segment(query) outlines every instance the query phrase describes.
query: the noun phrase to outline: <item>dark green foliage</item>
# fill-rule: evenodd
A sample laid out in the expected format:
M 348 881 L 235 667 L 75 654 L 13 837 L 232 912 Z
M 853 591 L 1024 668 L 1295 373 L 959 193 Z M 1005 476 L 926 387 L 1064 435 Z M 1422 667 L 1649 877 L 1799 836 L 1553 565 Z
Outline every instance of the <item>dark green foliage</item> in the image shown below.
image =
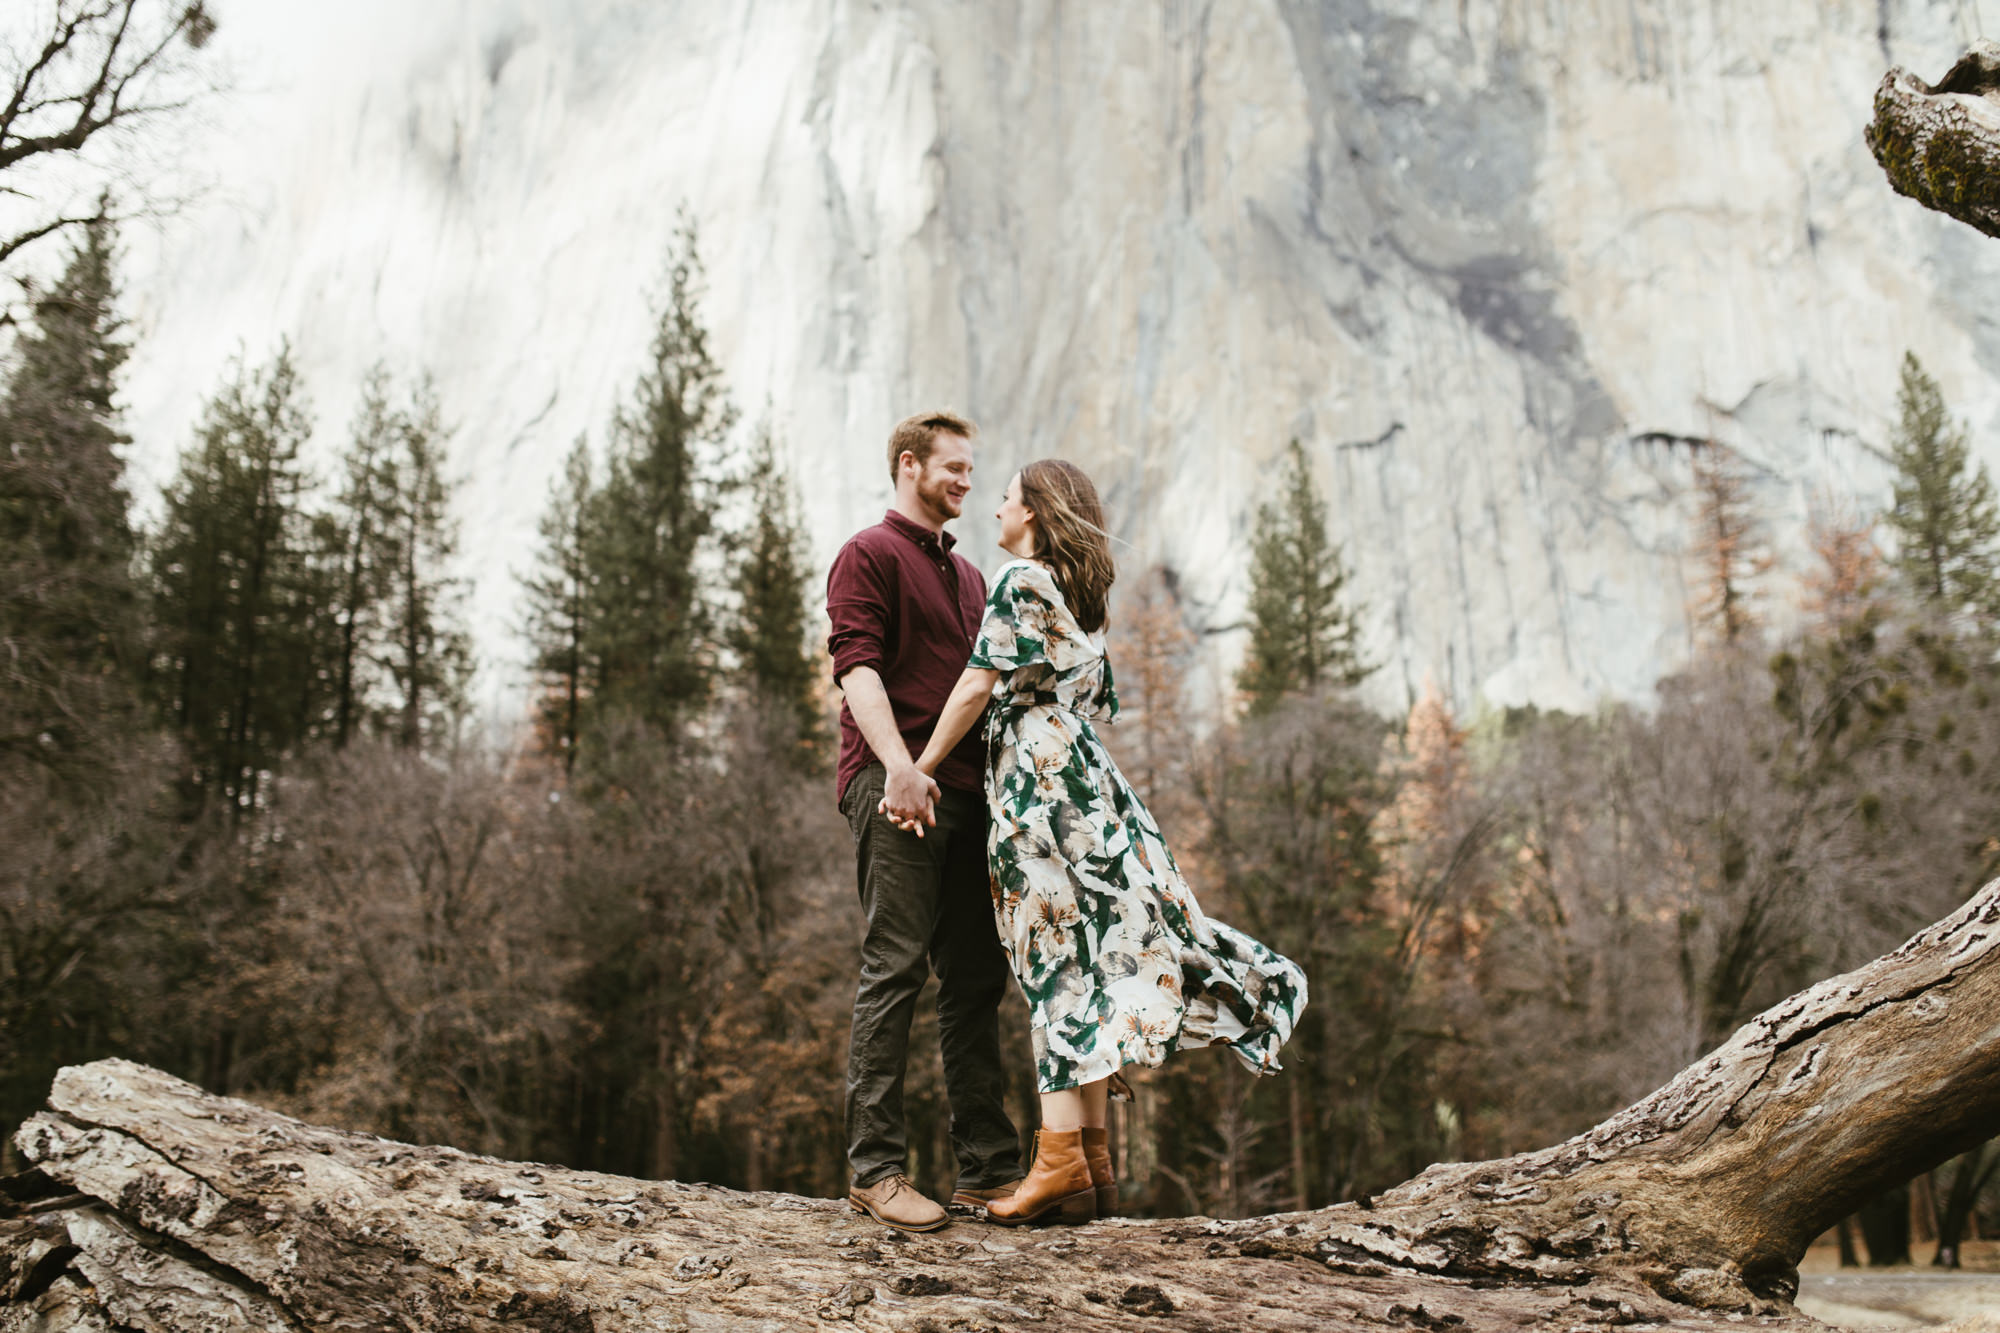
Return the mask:
M 414 390 L 409 408 L 394 415 L 394 446 L 386 463 L 387 500 L 380 540 L 382 641 L 378 656 L 389 678 L 391 697 L 385 728 L 405 750 L 425 748 L 463 713 L 472 666 L 471 642 L 459 619 L 464 583 L 450 572 L 457 550 L 457 524 L 451 513 L 452 486 L 445 474 L 445 431 L 431 386 L 425 381 Z
M 561 754 L 568 769 L 599 733 L 638 722 L 666 743 L 679 739 L 710 702 L 719 651 L 727 642 L 718 609 L 723 557 L 731 543 L 718 526 L 719 511 L 738 483 L 725 469 L 726 438 L 736 419 L 699 318 L 702 275 L 694 230 L 684 221 L 670 254 L 668 295 L 631 402 L 616 414 L 604 481 L 593 479 L 587 444 L 579 440 L 554 488 L 541 527 L 539 568 L 523 580 L 529 600 L 527 623 L 539 685 L 538 724 L 546 748 Z
M 332 650 L 331 685 L 334 692 L 333 741 L 337 748 L 346 746 L 361 725 L 370 683 L 370 644 L 378 637 L 388 576 L 383 549 L 394 485 L 390 452 L 395 448 L 396 420 L 388 401 L 389 385 L 386 371 L 378 366 L 368 377 L 343 461 L 341 488 L 335 501 L 328 554 L 333 565 L 330 613 L 337 630 Z
M 676 734 L 708 698 L 714 669 L 717 625 L 702 556 L 711 549 L 718 504 L 729 483 L 717 462 L 735 417 L 697 312 L 703 281 L 693 226 L 683 221 L 669 259 L 669 288 L 644 369 L 629 404 L 615 418 L 605 483 L 593 496 L 582 528 L 592 596 L 588 649 L 597 675 L 585 709 L 598 718 L 633 716 L 665 734 Z
M 527 600 L 526 632 L 533 651 L 532 666 L 540 685 L 535 702 L 537 726 L 543 751 L 560 755 L 566 772 L 573 768 L 580 740 L 584 700 L 595 684 L 596 668 L 590 641 L 592 598 L 590 550 L 586 525 L 594 509 L 590 459 L 586 441 L 578 439 L 567 458 L 538 525 L 541 546 L 537 570 L 522 580 Z
M 813 758 L 821 741 L 822 722 L 815 661 L 809 643 L 812 566 L 794 489 L 767 428 L 760 434 L 750 462 L 749 495 L 751 515 L 735 561 L 736 615 L 727 638 L 747 690 L 773 713 L 786 719 L 796 734 L 794 749 L 804 762 Z
M 197 783 L 239 811 L 255 804 L 262 780 L 291 746 L 317 733 L 329 695 L 325 650 L 333 630 L 323 533 L 316 535 L 305 505 L 311 483 L 299 453 L 311 429 L 288 348 L 265 371 L 242 371 L 208 403 L 195 441 L 165 497 L 165 518 L 150 551 L 159 639 L 153 683 L 160 705 L 186 746 Z
M 328 676 L 333 695 L 331 728 L 335 747 L 344 746 L 367 719 L 405 748 L 420 749 L 461 713 L 472 668 L 470 640 L 460 620 L 464 583 L 449 571 L 456 554 L 456 522 L 450 512 L 452 486 L 444 473 L 444 431 L 429 380 L 418 381 L 404 407 L 391 405 L 391 378 L 380 366 L 369 375 L 343 463 L 344 481 L 331 511 L 319 519 L 332 630 Z
M 1899 421 L 1890 454 L 1897 471 L 1893 504 L 1884 519 L 1898 539 L 1894 565 L 1921 600 L 1951 615 L 1971 614 L 1982 627 L 1991 628 L 2000 613 L 2000 514 L 1985 466 L 1970 460 L 1968 434 L 1949 419 L 1940 390 L 1912 353 L 1903 362 L 1899 395 Z
M 300 455 L 312 426 L 288 349 L 266 371 L 243 371 L 208 404 L 200 430 L 166 496 L 165 517 L 150 550 L 157 643 L 151 681 L 158 703 L 185 743 L 197 784 L 241 811 L 256 802 L 263 781 L 299 746 L 323 739 L 344 747 L 371 721 L 410 749 L 425 745 L 462 707 L 471 644 L 457 617 L 461 583 L 448 571 L 456 545 L 437 409 L 426 387 L 416 389 L 407 408 L 391 406 L 386 373 L 371 374 L 343 463 L 341 485 L 329 509 L 314 508 L 315 484 Z
M 30 325 L 18 340 L 0 407 L 0 765 L 24 761 L 66 778 L 89 782 L 107 771 L 136 721 L 134 684 L 141 659 L 137 605 L 131 567 L 134 544 L 118 448 L 126 443 L 114 403 L 116 376 L 127 354 L 115 305 L 110 228 L 101 222 L 87 228 L 60 280 L 33 301 Z
M 1322 686 L 1358 684 L 1372 669 L 1361 660 L 1355 611 L 1343 603 L 1348 576 L 1340 548 L 1328 535 L 1325 503 L 1318 490 L 1301 443 L 1291 441 L 1280 500 L 1260 508 L 1254 538 L 1249 605 L 1250 643 L 1238 681 L 1254 712 L 1268 709 L 1287 694 L 1311 692 Z

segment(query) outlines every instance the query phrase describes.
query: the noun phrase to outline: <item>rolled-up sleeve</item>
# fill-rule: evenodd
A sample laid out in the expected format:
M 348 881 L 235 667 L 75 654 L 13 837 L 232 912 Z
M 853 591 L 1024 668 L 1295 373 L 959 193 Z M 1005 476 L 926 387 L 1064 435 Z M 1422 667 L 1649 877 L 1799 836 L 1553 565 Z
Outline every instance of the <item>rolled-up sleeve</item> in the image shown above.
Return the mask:
M 881 670 L 889 628 L 891 588 L 877 557 L 858 542 L 851 542 L 837 555 L 828 575 L 827 611 L 830 623 L 828 646 L 835 684 L 856 668 L 866 666 Z

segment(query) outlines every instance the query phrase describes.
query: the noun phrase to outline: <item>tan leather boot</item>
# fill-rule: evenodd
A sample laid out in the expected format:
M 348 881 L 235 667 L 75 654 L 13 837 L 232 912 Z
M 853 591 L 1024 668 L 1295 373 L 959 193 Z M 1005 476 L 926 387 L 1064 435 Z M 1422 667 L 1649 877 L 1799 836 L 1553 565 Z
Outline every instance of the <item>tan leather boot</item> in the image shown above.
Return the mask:
M 854 1207 L 884 1225 L 907 1232 L 928 1232 L 947 1226 L 950 1220 L 945 1209 L 918 1191 L 901 1173 L 888 1176 L 865 1188 L 850 1186 L 849 1200 Z
M 1012 1196 L 994 1201 L 986 1207 L 989 1221 L 1009 1226 L 1057 1222 L 1074 1225 L 1095 1219 L 1095 1192 L 1083 1147 L 1083 1130 L 1058 1132 L 1044 1129 L 1037 1132 L 1035 1159 L 1029 1173 Z
M 1012 1196 L 1023 1182 L 1018 1179 L 1002 1185 L 985 1189 L 973 1189 L 962 1187 L 955 1189 L 950 1201 L 952 1205 L 984 1208 L 999 1199 Z
M 1100 1218 L 1115 1215 L 1117 1208 L 1117 1187 L 1109 1145 L 1108 1129 L 1085 1127 L 1082 1131 L 1082 1145 L 1094 1188 L 1096 1213 Z

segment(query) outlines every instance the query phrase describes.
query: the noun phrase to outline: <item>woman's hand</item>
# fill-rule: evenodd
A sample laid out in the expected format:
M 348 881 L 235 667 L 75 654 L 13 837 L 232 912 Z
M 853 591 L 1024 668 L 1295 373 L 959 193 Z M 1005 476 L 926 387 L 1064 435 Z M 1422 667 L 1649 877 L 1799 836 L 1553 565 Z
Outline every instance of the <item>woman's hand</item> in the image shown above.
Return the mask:
M 915 762 L 915 768 L 935 793 L 938 789 L 931 775 L 982 714 L 1000 673 L 991 669 L 968 667 L 954 686 L 922 754 Z M 935 826 L 934 805 L 924 811 L 925 820 L 912 819 L 913 810 L 906 806 L 892 809 L 887 791 L 877 810 L 902 829 L 922 835 L 923 825 Z
M 924 825 L 935 826 L 935 804 L 941 789 L 928 772 L 912 762 L 890 770 L 886 777 L 883 797 L 878 803 L 878 810 L 900 829 L 916 832 L 921 838 Z
M 921 820 L 901 818 L 888 811 L 886 799 L 878 804 L 878 813 L 882 814 L 897 828 L 902 831 L 913 833 L 919 838 L 923 837 L 924 824 Z

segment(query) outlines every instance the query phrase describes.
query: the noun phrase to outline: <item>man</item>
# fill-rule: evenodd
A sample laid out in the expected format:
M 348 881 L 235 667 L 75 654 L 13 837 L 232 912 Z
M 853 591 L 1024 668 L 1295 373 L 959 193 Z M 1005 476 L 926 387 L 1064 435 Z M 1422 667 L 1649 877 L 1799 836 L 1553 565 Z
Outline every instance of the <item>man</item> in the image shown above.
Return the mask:
M 948 412 L 912 416 L 894 427 L 887 454 L 896 500 L 882 522 L 855 535 L 835 557 L 828 582 L 829 645 L 835 678 L 844 695 L 836 792 L 855 838 L 858 889 L 867 921 L 850 1040 L 846 1103 L 852 1204 L 881 1223 L 907 1231 L 931 1231 L 948 1224 L 946 1211 L 907 1181 L 903 1092 L 914 1003 L 930 969 L 937 974 L 939 1031 L 958 1177 L 953 1204 L 981 1205 L 1009 1193 L 1022 1175 L 1018 1136 L 1003 1108 L 997 1010 L 1010 976 L 994 925 L 987 870 L 983 727 L 975 726 L 930 779 L 914 766 L 970 653 L 986 598 L 983 575 L 953 549 L 944 525 L 959 516 L 973 470 L 973 424 Z

